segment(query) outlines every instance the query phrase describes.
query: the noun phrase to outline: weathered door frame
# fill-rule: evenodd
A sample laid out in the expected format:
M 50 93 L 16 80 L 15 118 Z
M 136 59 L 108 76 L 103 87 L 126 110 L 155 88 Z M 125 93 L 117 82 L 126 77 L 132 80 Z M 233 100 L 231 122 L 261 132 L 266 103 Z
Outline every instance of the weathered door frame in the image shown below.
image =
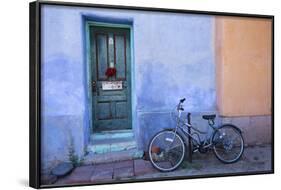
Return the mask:
M 92 134 L 94 130 L 93 129 L 93 122 L 94 120 L 92 116 L 93 111 L 92 108 L 93 99 L 92 96 L 91 84 L 92 72 L 91 74 L 92 69 L 90 53 L 90 27 L 95 26 L 111 27 L 112 28 L 116 27 L 117 28 L 125 28 L 130 30 L 130 43 L 131 49 L 130 47 L 131 59 L 130 63 L 131 65 L 131 96 L 131 111 L 130 115 L 131 119 L 131 127 L 133 131 L 136 121 L 136 102 L 135 85 L 135 73 L 134 58 L 134 54 L 133 29 L 133 25 L 129 24 L 121 24 L 102 22 L 98 22 L 91 20 L 86 20 L 85 22 L 86 36 L 85 40 L 86 48 L 86 83 L 87 83 L 86 87 L 88 110 L 88 114 L 90 129 L 90 133 Z

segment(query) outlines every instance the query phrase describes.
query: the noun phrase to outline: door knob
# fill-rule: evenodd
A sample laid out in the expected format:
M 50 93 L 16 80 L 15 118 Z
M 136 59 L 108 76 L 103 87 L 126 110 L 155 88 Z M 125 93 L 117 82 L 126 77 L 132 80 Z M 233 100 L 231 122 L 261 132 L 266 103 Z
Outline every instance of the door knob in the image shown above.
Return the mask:
M 93 92 L 96 92 L 96 81 L 93 81 L 92 84 L 92 88 Z

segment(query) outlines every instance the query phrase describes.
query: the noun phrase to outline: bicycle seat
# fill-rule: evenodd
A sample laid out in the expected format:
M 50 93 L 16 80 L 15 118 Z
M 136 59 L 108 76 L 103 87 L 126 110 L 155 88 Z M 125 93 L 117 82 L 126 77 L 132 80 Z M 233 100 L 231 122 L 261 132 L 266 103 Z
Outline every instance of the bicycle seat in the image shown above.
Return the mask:
M 215 119 L 216 115 L 214 114 L 210 114 L 212 115 L 203 115 L 202 118 L 206 120 L 211 120 Z

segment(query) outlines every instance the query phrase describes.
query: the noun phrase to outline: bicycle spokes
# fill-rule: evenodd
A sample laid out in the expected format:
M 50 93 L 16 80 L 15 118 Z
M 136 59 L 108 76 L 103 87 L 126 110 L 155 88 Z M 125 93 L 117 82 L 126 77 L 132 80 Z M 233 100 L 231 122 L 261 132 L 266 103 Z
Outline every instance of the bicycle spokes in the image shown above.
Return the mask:
M 183 142 L 181 138 L 176 134 L 172 131 L 163 131 L 165 132 L 161 132 L 155 136 L 152 140 L 150 144 L 149 153 L 152 164 L 157 168 L 162 171 L 170 171 L 174 169 L 180 164 L 183 159 L 184 155 L 184 151 L 185 151 Z
M 244 148 L 243 139 L 240 133 L 236 128 L 229 126 L 225 126 L 218 130 L 215 134 L 213 140 L 214 151 L 218 159 L 226 163 L 230 163 L 234 162 L 239 159 L 242 154 Z

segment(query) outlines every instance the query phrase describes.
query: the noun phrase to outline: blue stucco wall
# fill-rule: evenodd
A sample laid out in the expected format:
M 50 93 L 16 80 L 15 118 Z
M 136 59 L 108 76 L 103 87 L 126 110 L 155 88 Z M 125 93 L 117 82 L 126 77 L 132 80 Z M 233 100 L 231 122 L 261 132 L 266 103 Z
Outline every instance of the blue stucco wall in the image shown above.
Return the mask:
M 187 97 L 186 110 L 194 112 L 216 112 L 215 64 L 214 59 L 213 28 L 214 17 L 199 15 L 136 11 L 130 11 L 109 9 L 81 8 L 44 5 L 42 13 L 42 140 L 42 160 L 45 168 L 57 160 L 66 160 L 68 148 L 71 137 L 74 141 L 75 149 L 79 155 L 83 155 L 83 149 L 87 144 L 90 133 L 90 112 L 88 108 L 87 73 L 87 61 L 84 20 L 85 16 L 94 20 L 109 20 L 113 22 L 128 21 L 132 26 L 133 63 L 132 77 L 133 89 L 132 93 L 133 103 L 133 128 L 139 147 L 145 149 L 149 140 L 153 134 L 164 128 L 172 127 L 172 121 L 169 114 L 171 109 L 178 101 L 179 97 Z

